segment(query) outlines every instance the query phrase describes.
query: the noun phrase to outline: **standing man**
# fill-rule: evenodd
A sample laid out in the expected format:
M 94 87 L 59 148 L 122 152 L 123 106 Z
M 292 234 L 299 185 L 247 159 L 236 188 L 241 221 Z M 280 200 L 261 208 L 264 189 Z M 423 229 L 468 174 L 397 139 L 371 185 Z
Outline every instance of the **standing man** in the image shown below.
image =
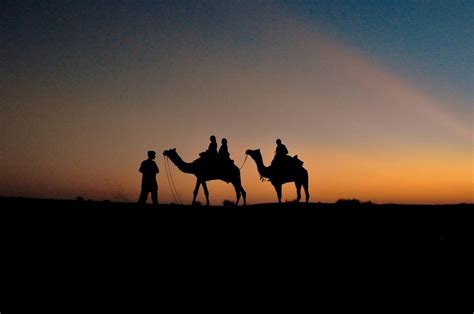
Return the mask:
M 156 176 L 159 172 L 158 167 L 154 160 L 157 154 L 153 151 L 147 151 L 148 159 L 143 161 L 138 171 L 142 173 L 142 178 L 141 193 L 138 202 L 140 204 L 145 204 L 150 191 L 152 197 L 152 201 L 154 205 L 158 205 L 158 187 L 157 183 Z

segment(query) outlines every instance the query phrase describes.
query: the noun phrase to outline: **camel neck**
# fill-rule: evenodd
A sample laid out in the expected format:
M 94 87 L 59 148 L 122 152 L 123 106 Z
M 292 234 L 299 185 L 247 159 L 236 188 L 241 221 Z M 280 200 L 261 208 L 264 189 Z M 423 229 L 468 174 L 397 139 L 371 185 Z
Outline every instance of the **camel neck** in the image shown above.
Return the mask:
M 254 161 L 256 162 L 257 168 L 258 171 L 261 176 L 268 178 L 269 176 L 269 167 L 266 167 L 263 162 L 263 159 L 260 153 L 255 156 L 253 156 Z
M 176 155 L 173 155 L 169 157 L 170 159 L 182 172 L 194 174 L 194 170 L 191 163 L 184 162 L 180 156 L 176 153 Z

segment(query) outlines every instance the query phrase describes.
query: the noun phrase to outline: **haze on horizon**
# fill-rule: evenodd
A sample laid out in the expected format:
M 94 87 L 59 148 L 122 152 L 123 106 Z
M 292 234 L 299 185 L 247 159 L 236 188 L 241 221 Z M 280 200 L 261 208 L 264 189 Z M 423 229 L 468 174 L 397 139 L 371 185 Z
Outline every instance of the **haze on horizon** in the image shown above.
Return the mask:
M 311 202 L 333 202 L 341 198 L 355 198 L 380 203 L 472 203 L 474 191 L 473 136 L 472 128 L 474 89 L 472 53 L 474 49 L 474 23 L 468 14 L 474 10 L 472 3 L 412 2 L 394 3 L 390 1 L 367 2 L 331 1 L 325 2 L 242 1 L 238 2 L 194 1 L 176 3 L 164 1 L 67 2 L 57 1 L 21 1 L 7 3 L 2 11 L 2 46 L 0 50 L 1 154 L 0 195 L 68 199 L 81 196 L 87 199 L 135 202 L 138 198 L 141 176 L 137 169 L 149 149 L 157 152 L 159 199 L 163 204 L 173 201 L 166 177 L 162 150 L 175 148 L 185 161 L 192 161 L 207 147 L 210 134 L 228 139 L 231 157 L 240 168 L 247 148 L 260 148 L 266 164 L 270 163 L 275 147 L 275 139 L 281 138 L 293 156 L 297 154 L 309 172 Z M 276 195 L 270 183 L 260 182 L 255 163 L 249 159 L 241 171 L 243 187 L 247 190 L 248 203 L 276 202 Z M 181 199 L 190 204 L 195 178 L 171 166 L 172 175 Z M 219 180 L 208 184 L 212 205 L 235 199 L 232 186 Z M 295 199 L 294 184 L 284 184 L 283 200 Z

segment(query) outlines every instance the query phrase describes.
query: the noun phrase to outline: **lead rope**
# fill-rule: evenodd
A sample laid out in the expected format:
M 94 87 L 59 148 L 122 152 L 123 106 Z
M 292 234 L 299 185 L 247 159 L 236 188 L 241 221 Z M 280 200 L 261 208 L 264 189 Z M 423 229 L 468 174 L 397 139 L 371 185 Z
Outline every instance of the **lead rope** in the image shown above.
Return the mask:
M 168 156 L 167 158 L 167 164 L 169 177 L 171 184 L 170 182 L 170 187 L 172 187 L 173 191 L 175 196 L 176 202 L 177 203 L 182 205 L 182 202 L 179 195 L 177 191 L 177 189 L 172 176 L 171 168 Z
M 168 167 L 170 171 L 169 170 L 171 182 L 173 185 L 174 190 L 179 203 L 180 204 L 182 205 L 183 203 L 177 190 L 176 185 L 174 182 L 174 180 L 172 176 L 172 170 L 171 172 L 172 167 L 170 166 L 170 162 L 168 158 Z
M 167 173 L 167 177 L 170 188 L 174 201 L 179 204 L 182 205 L 182 202 L 177 191 L 171 172 L 171 167 L 170 167 L 168 158 L 165 156 L 164 155 L 165 164 L 165 168 Z
M 167 161 L 167 157 L 165 156 L 164 155 L 164 160 L 165 170 L 167 178 L 168 183 L 175 203 L 177 203 L 177 199 L 174 193 L 174 191 L 172 187 L 169 175 L 169 170 Z
M 248 157 L 247 153 L 244 160 L 244 161 L 242 165 L 239 169 L 240 171 L 242 169 L 246 162 Z
M 170 170 L 171 168 L 169 164 L 169 159 L 168 161 L 168 167 L 170 171 L 169 170 L 170 176 L 170 178 L 173 185 L 173 187 L 175 191 L 175 193 L 179 203 L 180 204 L 182 205 L 183 203 L 181 200 L 181 199 L 177 191 L 177 189 L 174 182 L 173 178 L 171 174 L 171 170 Z

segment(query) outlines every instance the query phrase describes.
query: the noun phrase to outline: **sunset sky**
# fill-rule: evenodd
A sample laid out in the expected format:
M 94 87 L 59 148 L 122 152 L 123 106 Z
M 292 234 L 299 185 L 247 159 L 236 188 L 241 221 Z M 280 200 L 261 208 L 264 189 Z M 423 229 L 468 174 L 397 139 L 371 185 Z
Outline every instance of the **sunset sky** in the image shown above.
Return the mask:
M 247 149 L 261 148 L 265 163 L 269 164 L 274 154 L 276 138 L 281 138 L 292 156 L 297 154 L 309 172 L 311 202 L 334 202 L 341 198 L 356 198 L 362 201 L 429 204 L 473 202 L 474 18 L 474 1 L 85 1 L 20 1 L 2 1 L 0 8 L 0 126 L 0 195 L 72 199 L 81 196 L 87 199 L 135 202 L 139 197 L 141 177 L 138 168 L 148 149 L 157 151 L 159 198 L 162 203 L 173 202 L 162 154 L 164 149 L 175 148 L 185 161 L 192 161 L 208 147 L 210 134 L 227 138 L 231 157 L 240 168 Z M 249 203 L 275 202 L 276 196 L 270 182 L 261 182 L 254 162 L 250 158 L 240 172 Z M 180 197 L 186 204 L 191 202 L 195 178 L 171 166 L 171 173 Z M 235 199 L 232 186 L 221 181 L 208 182 L 212 205 Z M 283 201 L 295 199 L 294 183 L 283 186 Z M 198 200 L 205 201 L 201 191 Z

